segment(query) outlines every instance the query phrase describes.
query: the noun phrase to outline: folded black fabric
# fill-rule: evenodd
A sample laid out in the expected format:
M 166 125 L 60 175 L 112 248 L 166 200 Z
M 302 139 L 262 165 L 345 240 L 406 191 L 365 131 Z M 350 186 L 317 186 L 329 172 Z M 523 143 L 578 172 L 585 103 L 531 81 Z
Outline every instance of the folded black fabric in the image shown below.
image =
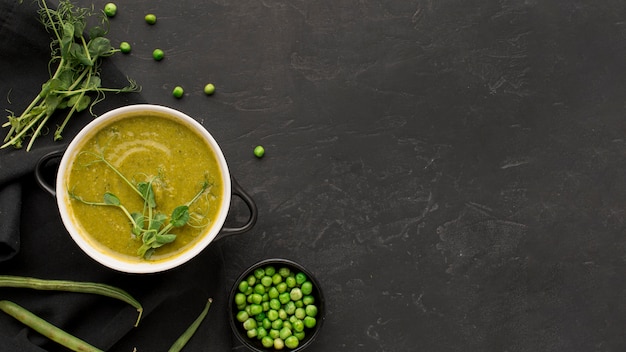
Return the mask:
M 231 349 L 231 338 L 226 317 L 227 312 L 225 299 L 228 290 L 223 274 L 223 260 L 219 243 L 213 244 L 190 263 L 165 273 L 149 275 L 132 275 L 116 272 L 104 267 L 87 257 L 73 242 L 61 222 L 54 198 L 39 187 L 33 177 L 34 168 L 41 157 L 51 151 L 63 150 L 71 138 L 93 118 L 86 111 L 72 118 L 65 130 L 63 142 L 52 141 L 52 133 L 39 137 L 31 151 L 9 147 L 0 150 L 0 275 L 14 275 L 53 279 L 98 282 L 119 287 L 127 291 L 143 304 L 145 311 L 139 328 L 132 327 L 137 316 L 135 310 L 124 303 L 102 296 L 72 293 L 0 288 L 0 298 L 13 301 L 103 350 L 112 351 L 165 351 L 198 315 L 209 297 L 215 298 L 206 322 L 189 345 L 189 350 L 198 351 L 203 350 L 226 351 Z M 50 36 L 39 22 L 37 13 L 38 5 L 35 1 L 0 0 L 0 109 L 20 113 L 34 97 L 48 77 L 48 62 L 50 58 Z M 0 350 L 14 352 L 67 351 L 0 311 Z M 138 92 L 111 96 L 96 106 L 100 114 L 118 106 L 146 102 Z M 126 81 L 126 75 L 105 62 L 103 67 L 109 79 L 123 85 Z M 6 134 L 7 128 L 0 128 L 2 140 Z M 54 164 L 49 173 L 54 177 Z

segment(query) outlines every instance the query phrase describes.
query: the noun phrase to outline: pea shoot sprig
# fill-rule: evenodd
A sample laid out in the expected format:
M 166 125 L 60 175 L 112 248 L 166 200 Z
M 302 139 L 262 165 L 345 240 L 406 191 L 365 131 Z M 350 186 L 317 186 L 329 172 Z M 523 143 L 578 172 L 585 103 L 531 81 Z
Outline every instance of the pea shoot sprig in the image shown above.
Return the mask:
M 133 183 L 102 155 L 89 152 L 82 152 L 96 156 L 95 162 L 102 162 L 123 180 L 143 201 L 143 208 L 141 212 L 131 212 L 125 207 L 117 196 L 110 192 L 105 192 L 102 201 L 87 201 L 72 191 L 68 191 L 69 197 L 85 204 L 95 206 L 106 206 L 119 208 L 128 219 L 131 225 L 131 232 L 134 237 L 142 239 L 142 244 L 136 254 L 145 259 L 149 259 L 157 248 L 174 241 L 178 236 L 170 231 L 188 225 L 192 226 L 194 218 L 190 212 L 190 206 L 194 203 L 203 195 L 210 185 L 206 180 L 202 182 L 200 189 L 191 200 L 184 204 L 175 207 L 170 216 L 156 211 L 157 205 L 155 198 L 154 184 L 161 176 L 150 177 L 147 181 Z
M 102 88 L 101 75 L 101 59 L 112 55 L 120 50 L 112 47 L 110 40 L 106 38 L 108 22 L 107 16 L 102 15 L 100 24 L 87 28 L 88 19 L 95 15 L 93 8 L 83 8 L 73 5 L 70 0 L 60 0 L 56 10 L 49 8 L 45 0 L 38 0 L 40 20 L 48 32 L 52 34 L 50 69 L 56 64 L 56 69 L 50 72 L 50 79 L 43 84 L 40 92 L 19 116 L 9 111 L 8 121 L 1 126 L 9 129 L 1 148 L 11 146 L 21 148 L 25 139 L 30 139 L 25 150 L 30 150 L 36 138 L 44 132 L 46 124 L 56 111 L 69 108 L 69 111 L 54 133 L 54 140 L 60 140 L 65 126 L 74 114 L 89 108 L 90 113 L 95 116 L 92 109 L 95 104 L 105 99 L 105 93 L 110 92 L 116 93 L 141 91 L 141 89 L 134 80 L 128 78 L 129 85 L 122 88 Z M 94 100 L 87 93 L 96 93 Z

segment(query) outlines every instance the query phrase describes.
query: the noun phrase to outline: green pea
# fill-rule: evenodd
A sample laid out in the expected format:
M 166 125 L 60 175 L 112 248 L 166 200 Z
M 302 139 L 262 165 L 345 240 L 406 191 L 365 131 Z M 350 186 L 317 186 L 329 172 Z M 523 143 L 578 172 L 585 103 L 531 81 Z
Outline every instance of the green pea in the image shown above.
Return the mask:
M 164 54 L 163 50 L 159 49 L 154 49 L 153 54 L 153 59 L 157 61 L 161 61 L 164 57 Z
M 213 95 L 215 92 L 215 86 L 213 84 L 209 83 L 205 85 L 204 89 L 204 93 L 207 95 Z
M 265 336 L 261 339 L 261 343 L 265 348 L 269 348 L 273 347 L 274 343 L 274 339 L 268 335 L 269 336 Z
M 305 295 L 309 295 L 311 294 L 313 290 L 313 286 L 311 282 L 309 281 L 305 281 L 301 286 L 302 293 Z
M 306 335 L 304 331 L 297 331 L 293 333 L 293 337 L 294 336 L 300 341 L 302 341 Z
M 272 299 L 277 298 L 279 295 L 279 293 L 276 287 L 270 287 L 269 291 L 268 289 L 268 294 L 271 300 Z
M 278 300 L 279 300 L 281 304 L 285 304 L 290 301 L 290 293 L 286 292 L 282 292 L 284 293 L 279 294 Z
M 253 152 L 254 154 L 257 158 L 261 158 L 264 156 L 265 152 L 264 147 L 259 145 L 255 147 Z
M 243 281 L 239 283 L 238 288 L 240 292 L 245 293 L 249 286 L 247 282 L 245 281 Z
M 303 308 L 305 306 L 302 300 L 299 300 L 295 302 L 295 306 L 298 308 Z
M 245 330 L 257 329 L 257 322 L 252 318 L 248 318 L 247 320 L 243 322 L 243 326 Z
M 288 315 L 292 315 L 294 314 L 297 307 L 293 301 L 290 301 L 285 304 L 285 310 Z
M 315 317 L 318 313 L 318 309 L 317 306 L 313 305 L 307 305 L 305 308 L 306 315 L 311 317 Z
M 276 287 L 279 293 L 281 293 L 286 292 L 288 288 L 286 283 L 284 282 L 280 282 L 280 283 L 276 285 Z
M 146 14 L 144 18 L 147 24 L 153 25 L 157 22 L 157 18 L 156 15 L 152 14 Z
M 264 327 L 258 327 L 256 331 L 257 331 L 257 337 L 258 339 L 262 339 L 263 337 L 267 336 L 268 332 L 267 331 Z
M 253 293 L 251 296 L 252 298 L 252 302 L 250 303 L 259 304 L 262 302 L 262 295 L 261 295 L 257 293 Z
M 249 338 L 253 338 L 257 336 L 257 330 L 255 329 L 249 329 L 251 330 L 247 330 L 246 333 Z
M 273 283 L 272 277 L 268 276 L 263 276 L 261 280 L 262 285 L 266 287 L 270 287 Z
M 257 315 L 263 312 L 262 306 L 259 304 L 254 304 L 250 305 L 250 314 L 253 316 Z
M 181 86 L 177 86 L 173 89 L 172 94 L 175 98 L 182 98 L 184 94 L 184 90 Z
M 254 292 L 258 294 L 263 295 L 265 292 L 265 286 L 260 283 L 259 283 L 254 286 Z
M 283 320 L 281 319 L 277 319 L 273 321 L 271 326 L 272 328 L 278 330 L 282 328 L 283 324 Z
M 284 340 L 288 337 L 292 335 L 292 330 L 286 327 L 282 327 L 284 328 L 281 328 L 279 334 L 279 338 L 283 339 Z
M 263 268 L 259 268 L 254 271 L 254 275 L 257 279 L 261 279 L 264 275 L 265 277 L 265 272 Z
M 269 320 L 273 322 L 279 318 L 278 310 L 276 310 L 270 309 L 267 313 L 266 315 Z
M 247 281 L 249 286 L 253 287 L 256 283 L 256 278 L 252 275 L 251 275 L 247 277 Z
M 279 338 L 275 338 L 277 339 L 274 339 L 274 348 L 277 350 L 281 350 L 283 349 L 285 345 L 283 340 Z
M 117 7 L 116 4 L 112 3 L 107 3 L 104 7 L 104 12 L 107 17 L 113 17 L 115 16 L 117 11 Z
M 311 295 L 305 295 L 302 300 L 304 305 L 309 305 L 315 303 L 315 300 L 313 296 Z
M 266 291 L 262 296 L 262 301 L 265 302 L 269 302 L 269 295 Z
M 263 328 L 267 330 L 271 329 L 271 321 L 266 317 L 262 322 L 261 324 Z
M 272 339 L 272 343 L 273 341 L 273 340 L 279 337 L 279 330 L 275 329 L 270 329 L 268 333 L 268 337 L 269 335 Z
M 296 318 L 302 320 L 307 316 L 304 308 L 297 308 L 294 314 Z
M 303 295 L 303 293 L 300 288 L 296 287 L 292 289 L 289 294 L 291 300 L 293 301 L 297 301 L 302 299 Z
M 276 285 L 280 284 L 283 280 L 282 276 L 280 274 L 276 273 L 272 276 L 272 281 L 274 285 Z
M 235 304 L 238 306 L 246 303 L 246 297 L 243 293 L 239 292 L 235 295 Z
M 260 323 L 265 319 L 266 319 L 266 315 L 265 312 L 261 311 L 262 312 L 257 313 L 254 317 L 256 321 Z
M 131 52 L 131 46 L 128 42 L 124 41 L 122 43 L 121 41 L 119 48 L 121 52 L 126 54 Z
M 266 275 L 269 276 L 273 276 L 275 273 L 276 272 L 275 267 L 270 265 L 271 266 L 266 266 L 265 271 Z
M 286 278 L 285 281 L 288 287 L 288 288 L 292 288 L 296 287 L 296 282 L 295 277 L 290 276 Z
M 289 268 L 285 267 L 281 267 L 279 270 L 279 274 L 284 278 L 287 278 L 290 274 L 291 272 Z
M 283 328 L 289 328 L 287 329 L 293 330 L 291 322 L 289 320 L 285 320 L 284 322 L 283 320 Z
M 307 280 L 307 276 L 303 273 L 302 272 L 298 272 L 295 277 L 297 285 L 301 285 L 303 283 Z
M 288 336 L 284 341 L 286 347 L 290 349 L 294 349 L 298 347 L 299 343 L 299 339 L 295 336 Z
M 263 303 L 262 301 L 261 307 L 262 305 L 263 312 L 265 312 L 269 311 L 270 307 L 269 301 L 264 301 Z
M 311 328 L 315 327 L 316 323 L 316 319 L 315 318 L 310 316 L 306 316 L 303 321 L 306 328 Z
M 236 316 L 236 319 L 240 322 L 245 322 L 248 318 L 249 320 L 249 314 L 245 311 L 239 311 Z
M 284 309 L 280 309 L 278 312 L 279 314 L 279 318 L 283 320 L 287 320 L 288 318 L 288 316 L 285 310 Z
M 299 332 L 303 331 L 305 327 L 303 321 L 299 319 L 296 319 L 292 324 L 293 329 L 295 332 Z
M 281 307 L 282 306 L 280 301 L 278 299 L 274 298 L 269 301 L 270 309 L 272 309 L 278 311 Z

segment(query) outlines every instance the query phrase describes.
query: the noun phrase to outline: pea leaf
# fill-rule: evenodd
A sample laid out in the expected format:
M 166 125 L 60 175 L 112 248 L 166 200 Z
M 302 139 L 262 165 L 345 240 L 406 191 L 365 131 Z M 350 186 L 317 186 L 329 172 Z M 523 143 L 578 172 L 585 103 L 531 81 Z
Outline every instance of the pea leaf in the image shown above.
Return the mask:
M 172 213 L 170 221 L 173 227 L 180 227 L 185 225 L 188 221 L 190 216 L 189 215 L 189 207 L 185 205 L 181 205 L 181 206 L 176 207 Z
M 108 56 L 113 54 L 112 49 L 113 49 L 110 43 L 110 40 L 104 37 L 96 37 L 89 42 L 87 46 L 88 46 L 88 50 L 90 54 L 93 58 L 97 57 Z
M 61 101 L 61 97 L 57 95 L 50 94 L 48 95 L 47 95 L 44 101 L 46 106 L 46 114 L 48 115 L 52 115 L 57 108 Z
M 104 203 L 108 205 L 119 206 L 120 206 L 121 203 L 118 197 L 113 194 L 109 192 L 106 192 L 103 197 L 104 199 Z
M 89 29 L 89 38 L 92 40 L 99 37 L 103 37 L 106 33 L 106 31 L 103 27 L 99 26 L 94 26 Z
M 84 19 L 83 21 L 78 21 L 73 24 L 74 29 L 73 30 L 74 35 L 76 38 L 80 38 L 82 36 L 86 26 Z
M 73 43 L 74 37 L 74 27 L 72 23 L 67 22 L 63 24 L 63 26 L 62 35 L 60 44 L 62 52 L 63 53 L 68 53 L 70 48 L 70 44 Z
M 93 66 L 93 62 L 87 57 L 83 51 L 83 47 L 78 44 L 74 43 L 71 43 L 69 49 L 69 56 L 76 61 L 83 65 L 88 66 Z
M 79 112 L 85 110 L 89 105 L 91 101 L 91 99 L 89 96 L 85 95 L 84 95 L 76 102 L 75 107 L 77 112 Z
M 167 221 L 167 217 L 166 215 L 161 213 L 158 213 L 153 217 L 150 228 L 152 230 L 159 230 L 164 223 L 166 219 Z
M 160 235 L 156 235 L 156 242 L 160 244 L 161 245 L 173 242 L 176 238 L 177 236 L 174 234 L 162 234 Z

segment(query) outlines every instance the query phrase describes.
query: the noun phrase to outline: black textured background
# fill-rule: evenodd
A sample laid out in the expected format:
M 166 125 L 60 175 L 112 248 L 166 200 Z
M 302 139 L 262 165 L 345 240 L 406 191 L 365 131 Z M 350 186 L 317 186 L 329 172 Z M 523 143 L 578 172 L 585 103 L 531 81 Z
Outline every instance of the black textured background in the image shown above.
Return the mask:
M 102 299 L 7 290 L 0 292 L 105 349 L 127 351 L 134 345 L 141 351 L 163 351 L 200 311 L 207 295 L 217 301 L 189 351 L 230 350 L 231 342 L 225 318 L 226 293 L 241 271 L 258 260 L 280 256 L 300 262 L 316 274 L 323 287 L 328 309 L 322 333 L 308 351 L 626 351 L 626 240 L 624 234 L 626 211 L 626 139 L 626 3 L 622 1 L 498 1 L 242 0 L 120 1 L 109 35 L 113 42 L 128 41 L 134 47 L 131 55 L 117 55 L 106 62 L 104 84 L 122 85 L 127 74 L 143 86 L 141 94 L 110 96 L 95 112 L 143 101 L 177 108 L 201 121 L 223 147 L 231 172 L 256 201 L 260 212 L 258 224 L 247 234 L 221 240 L 184 268 L 143 278 L 111 272 L 86 258 L 71 241 L 60 223 L 53 200 L 35 186 L 28 173 L 19 179 L 22 204 L 20 253 L 0 264 L 0 273 L 98 281 L 122 286 L 147 305 L 146 324 L 128 334 L 133 309 Z M 28 0 L 19 7 L 5 0 L 0 18 L 0 109 L 21 110 L 46 78 L 47 36 L 31 17 L 33 6 Z M 0 339 L 24 344 L 29 340 L 52 352 L 54 346 L 0 315 Z M 15 151 L 0 151 L 1 172 L 14 165 Z M 91 118 L 85 113 L 71 123 L 66 140 Z M 246 219 L 246 209 L 234 203 L 230 221 Z M 158 46 L 167 53 L 163 62 L 153 62 L 150 52 Z M 173 86 L 182 85 L 187 93 L 180 101 L 170 97 Z M 216 84 L 216 95 L 207 98 L 201 90 L 208 81 Z M 159 17 L 156 26 L 146 26 L 142 16 L 150 12 Z M 265 158 L 258 160 L 251 152 L 258 143 L 266 148 Z M 100 9 L 106 1 L 93 2 Z

